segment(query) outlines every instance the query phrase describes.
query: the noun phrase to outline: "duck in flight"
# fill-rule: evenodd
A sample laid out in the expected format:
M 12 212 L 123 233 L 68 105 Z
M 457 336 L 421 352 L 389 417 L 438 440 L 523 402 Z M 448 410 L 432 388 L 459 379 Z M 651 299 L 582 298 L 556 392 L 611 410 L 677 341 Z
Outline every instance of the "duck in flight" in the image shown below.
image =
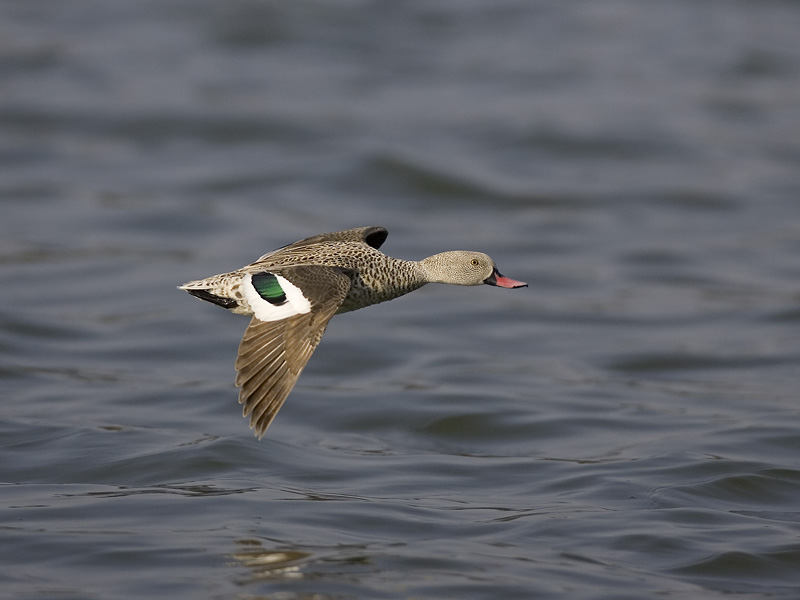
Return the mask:
M 318 235 L 304 239 L 266 254 L 253 263 L 234 271 L 187 283 L 178 287 L 190 294 L 236 313 L 252 316 L 240 344 L 235 365 L 237 372 L 236 380 L 244 417 L 250 416 L 250 425 L 258 439 L 262 437 L 294 386 L 300 374 L 319 342 L 330 319 L 336 314 L 352 311 L 396 298 L 430 283 L 465 285 L 487 284 L 507 288 L 524 287 L 528 284 L 501 275 L 489 255 L 471 251 L 452 251 L 436 254 L 420 261 L 407 261 L 389 257 L 378 250 L 389 235 L 384 227 L 371 226 Z

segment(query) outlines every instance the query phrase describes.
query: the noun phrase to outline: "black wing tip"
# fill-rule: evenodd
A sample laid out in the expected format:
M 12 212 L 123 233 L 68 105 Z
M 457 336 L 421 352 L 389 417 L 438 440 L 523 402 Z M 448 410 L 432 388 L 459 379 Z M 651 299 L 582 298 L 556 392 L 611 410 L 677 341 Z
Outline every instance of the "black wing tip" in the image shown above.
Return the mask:
M 367 229 L 364 233 L 364 240 L 366 244 L 378 250 L 386 240 L 388 236 L 388 231 L 385 227 L 375 226 Z

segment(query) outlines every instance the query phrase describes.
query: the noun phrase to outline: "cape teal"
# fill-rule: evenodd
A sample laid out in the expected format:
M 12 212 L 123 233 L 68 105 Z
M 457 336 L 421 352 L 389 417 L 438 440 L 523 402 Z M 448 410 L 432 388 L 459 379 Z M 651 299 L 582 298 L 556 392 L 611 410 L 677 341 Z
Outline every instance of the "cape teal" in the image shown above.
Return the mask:
M 279 410 L 319 342 L 332 316 L 396 298 L 430 283 L 465 285 L 487 284 L 507 288 L 523 287 L 528 284 L 502 276 L 489 255 L 470 251 L 451 251 L 433 255 L 420 261 L 408 261 L 392 258 L 379 251 L 389 232 L 383 227 L 371 226 L 318 235 L 304 239 L 266 254 L 253 263 L 234 271 L 187 283 L 178 287 L 192 295 L 237 313 L 252 316 L 240 345 L 235 365 L 237 371 L 236 384 L 240 388 L 239 400 L 256 436 L 261 438 Z

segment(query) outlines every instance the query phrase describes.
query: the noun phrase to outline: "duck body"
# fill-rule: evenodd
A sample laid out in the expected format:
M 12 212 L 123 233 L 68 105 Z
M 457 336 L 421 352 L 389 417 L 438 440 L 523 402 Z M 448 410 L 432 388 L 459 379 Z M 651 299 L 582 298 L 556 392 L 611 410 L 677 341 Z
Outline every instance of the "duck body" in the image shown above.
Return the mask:
M 238 270 L 187 284 L 181 287 L 191 294 L 199 289 L 220 299 L 220 304 L 237 314 L 254 315 L 260 303 L 270 299 L 244 291 L 253 284 L 253 276 L 266 272 L 295 283 L 307 292 L 309 300 L 325 295 L 328 278 L 322 275 L 325 271 L 342 274 L 349 279 L 350 284 L 335 314 L 347 312 L 390 300 L 415 290 L 427 283 L 414 263 L 389 257 L 379 251 L 360 242 L 329 241 L 296 248 L 287 248 L 265 255 L 257 261 Z M 308 267 L 320 267 L 325 270 L 312 269 Z
M 374 226 L 323 234 L 304 239 L 264 255 L 253 263 L 234 271 L 187 283 L 178 287 L 199 298 L 221 306 L 235 313 L 252 317 L 239 348 L 236 383 L 240 388 L 239 400 L 254 432 L 260 439 L 274 418 L 320 340 L 332 315 L 348 312 L 393 299 L 433 282 L 467 285 L 488 284 L 511 288 L 522 287 L 527 284 L 501 276 L 490 257 L 480 252 L 457 251 L 437 254 L 420 261 L 406 261 L 387 256 L 378 250 L 389 234 L 385 228 Z

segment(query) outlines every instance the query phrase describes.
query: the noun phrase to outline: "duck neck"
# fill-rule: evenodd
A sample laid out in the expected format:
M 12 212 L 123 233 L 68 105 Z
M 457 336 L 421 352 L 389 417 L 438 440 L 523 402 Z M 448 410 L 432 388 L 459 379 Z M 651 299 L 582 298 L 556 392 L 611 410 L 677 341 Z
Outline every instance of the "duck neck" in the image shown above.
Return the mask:
M 421 275 L 425 283 L 449 283 L 446 271 L 443 264 L 443 260 L 446 253 L 438 253 L 423 259 L 415 264 Z
M 360 268 L 349 293 L 338 312 L 341 313 L 394 299 L 417 289 L 428 283 L 424 272 L 416 261 L 406 261 L 384 256 L 382 258 Z
M 389 295 L 386 299 L 392 299 L 418 289 L 429 282 L 425 270 L 421 267 L 421 263 L 416 261 L 409 261 L 387 257 L 389 263 L 384 268 L 382 275 L 375 284 L 376 288 L 380 289 Z

